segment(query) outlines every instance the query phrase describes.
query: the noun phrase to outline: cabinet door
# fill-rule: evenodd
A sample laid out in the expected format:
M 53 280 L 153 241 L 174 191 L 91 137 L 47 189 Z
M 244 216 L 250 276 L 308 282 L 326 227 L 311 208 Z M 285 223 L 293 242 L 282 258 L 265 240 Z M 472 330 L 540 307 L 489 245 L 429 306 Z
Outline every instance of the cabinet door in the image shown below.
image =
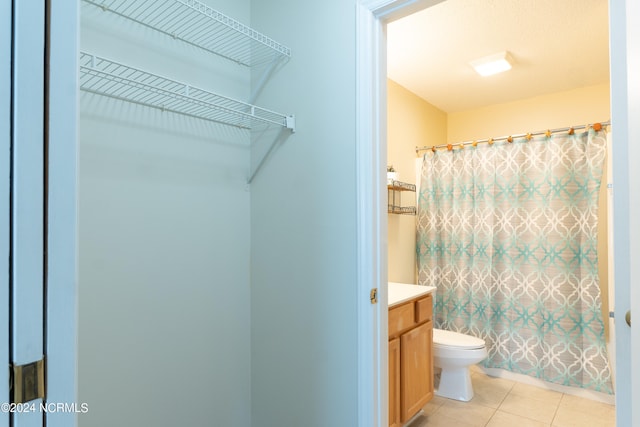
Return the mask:
M 400 339 L 397 338 L 389 341 L 389 349 L 388 353 L 389 367 L 389 427 L 399 427 L 401 422 L 400 411 L 400 374 Z
M 405 422 L 417 413 L 433 396 L 433 369 L 432 344 L 432 322 L 429 321 L 400 336 L 401 376 L 401 404 L 402 422 Z

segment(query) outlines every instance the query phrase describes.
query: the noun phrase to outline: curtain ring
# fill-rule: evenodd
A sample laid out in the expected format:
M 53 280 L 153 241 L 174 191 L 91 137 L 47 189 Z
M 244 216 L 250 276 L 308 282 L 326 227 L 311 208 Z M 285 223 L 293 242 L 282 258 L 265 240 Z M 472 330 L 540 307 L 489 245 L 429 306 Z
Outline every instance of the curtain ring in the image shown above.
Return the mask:
M 431 149 L 431 150 L 434 154 L 436 151 L 436 146 L 432 146 Z
M 571 127 L 568 132 L 568 135 L 574 135 L 575 131 L 573 127 Z
M 548 130 L 545 132 L 545 136 L 548 138 L 550 138 L 552 134 L 550 130 Z
M 592 125 L 592 127 L 594 130 L 594 131 L 598 132 L 602 130 L 602 124 L 600 123 L 596 123 Z
M 533 136 L 532 135 L 531 133 L 527 133 L 526 136 L 526 140 L 529 141 L 531 140 Z
M 488 143 L 490 146 L 494 144 L 494 139 L 492 138 L 491 137 L 488 141 Z
M 508 136 L 507 141 L 509 142 L 507 143 L 511 143 L 513 142 L 513 138 L 512 136 Z

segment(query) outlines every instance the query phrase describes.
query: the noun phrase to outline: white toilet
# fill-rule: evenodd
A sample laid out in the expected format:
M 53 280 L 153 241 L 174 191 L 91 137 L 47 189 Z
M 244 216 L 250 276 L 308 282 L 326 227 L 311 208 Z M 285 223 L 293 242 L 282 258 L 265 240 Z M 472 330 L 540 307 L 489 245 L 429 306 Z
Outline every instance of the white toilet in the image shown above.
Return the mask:
M 483 360 L 488 356 L 484 340 L 469 335 L 433 328 L 433 351 L 435 367 L 441 368 L 440 384 L 434 394 L 444 397 L 467 402 L 473 398 L 473 391 L 470 374 L 469 367 Z

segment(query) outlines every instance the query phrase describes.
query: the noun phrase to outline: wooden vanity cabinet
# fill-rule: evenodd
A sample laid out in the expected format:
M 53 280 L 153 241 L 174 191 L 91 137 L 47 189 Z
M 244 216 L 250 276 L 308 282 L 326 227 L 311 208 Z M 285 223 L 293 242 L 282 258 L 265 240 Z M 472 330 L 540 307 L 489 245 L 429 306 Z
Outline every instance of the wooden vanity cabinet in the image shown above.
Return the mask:
M 389 426 L 401 426 L 411 418 L 428 402 L 433 398 L 434 391 L 433 374 L 433 349 L 432 294 L 427 294 L 389 309 Z

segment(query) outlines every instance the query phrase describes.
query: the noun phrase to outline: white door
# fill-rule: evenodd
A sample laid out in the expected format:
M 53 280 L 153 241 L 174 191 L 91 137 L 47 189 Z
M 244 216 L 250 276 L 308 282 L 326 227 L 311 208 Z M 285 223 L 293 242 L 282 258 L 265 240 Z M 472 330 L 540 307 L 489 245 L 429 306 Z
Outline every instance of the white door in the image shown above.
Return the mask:
M 45 0 L 13 0 L 13 40 L 11 111 L 10 262 L 9 280 L 10 284 L 10 318 L 11 324 L 9 329 L 10 363 L 17 366 L 24 366 L 24 374 L 35 369 L 34 364 L 44 358 L 43 333 L 45 254 L 45 194 L 44 190 L 45 168 L 44 96 L 45 88 Z M 34 427 L 43 425 L 43 412 L 39 409 L 43 399 L 38 398 L 38 383 L 45 381 L 41 375 L 34 383 L 32 376 L 26 377 L 21 394 L 18 388 L 20 382 L 14 369 L 13 393 L 15 402 L 26 402 L 16 407 L 17 411 L 11 414 L 13 427 Z
M 0 366 L 5 367 L 9 366 L 9 279 L 9 243 L 10 227 L 9 223 L 10 165 L 10 140 L 11 134 L 10 130 L 11 86 L 11 37 L 12 27 L 11 2 L 2 1 L 0 5 L 0 350 Z M 6 405 L 9 401 L 9 388 L 0 386 L 0 403 L 2 407 L 0 411 L 0 427 L 9 427 L 9 415 L 6 410 Z M 0 384 L 9 384 L 9 369 L 0 369 Z
M 14 0 L 0 2 L 0 338 L 0 366 L 29 364 L 42 359 L 46 352 L 46 400 L 36 399 L 25 405 L 11 405 L 11 391 L 9 387 L 0 387 L 0 427 L 24 427 L 41 426 L 46 422 L 47 427 L 74 427 L 77 423 L 77 417 L 89 408 L 76 400 L 76 194 L 77 27 L 78 5 L 76 1 Z M 9 384 L 10 369 L 0 369 L 0 384 Z
M 43 356 L 44 271 L 44 215 L 45 209 L 44 178 L 45 174 L 44 109 L 45 4 L 43 0 L 2 2 L 0 9 L 0 91 L 0 243 L 0 281 L 2 292 L 0 299 L 1 326 L 0 337 L 4 345 L 0 362 L 5 366 L 22 366 L 26 383 L 14 376 L 11 390 L 7 387 L 0 387 L 0 426 L 29 427 L 43 425 L 43 414 L 40 408 L 38 384 L 44 381 L 42 375 L 32 384 L 33 376 L 27 374 Z M 0 369 L 0 384 L 9 384 L 9 369 Z M 24 400 L 30 400 L 29 404 L 19 404 Z
M 46 425 L 50 427 L 74 427 L 78 416 L 89 408 L 76 400 L 76 158 L 77 27 L 78 5 L 76 1 L 14 0 L 0 2 L 0 339 L 0 366 L 29 364 L 43 359 L 46 352 L 46 376 L 47 400 L 35 399 L 23 405 L 16 404 L 15 377 L 13 394 L 9 387 L 0 386 L 0 427 L 29 427 Z M 10 369 L 0 369 L 0 384 L 10 384 Z

